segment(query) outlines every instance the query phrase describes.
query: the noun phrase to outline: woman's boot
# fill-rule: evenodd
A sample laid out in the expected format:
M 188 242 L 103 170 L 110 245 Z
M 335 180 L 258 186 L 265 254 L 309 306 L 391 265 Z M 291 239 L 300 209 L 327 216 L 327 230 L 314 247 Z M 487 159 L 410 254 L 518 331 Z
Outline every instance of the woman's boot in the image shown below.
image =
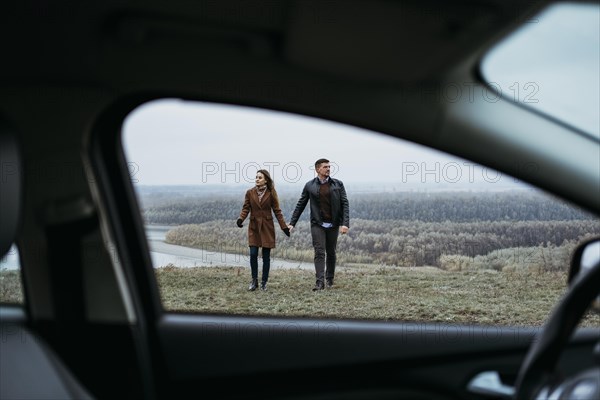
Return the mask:
M 257 278 L 253 278 L 250 284 L 248 289 L 249 291 L 253 291 L 257 289 L 258 285 L 258 280 Z

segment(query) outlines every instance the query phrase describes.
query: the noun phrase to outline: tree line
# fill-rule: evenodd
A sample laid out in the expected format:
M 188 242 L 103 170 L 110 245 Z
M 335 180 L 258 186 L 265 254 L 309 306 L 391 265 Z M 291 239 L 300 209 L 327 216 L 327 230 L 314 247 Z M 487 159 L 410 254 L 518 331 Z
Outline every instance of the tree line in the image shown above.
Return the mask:
M 499 270 L 527 267 L 550 270 L 567 268 L 569 254 L 577 242 L 583 238 L 600 234 L 600 219 L 557 198 L 532 190 L 499 192 L 431 192 L 349 193 L 351 224 L 350 233 L 339 239 L 338 246 L 340 264 L 371 264 L 405 266 L 434 266 L 449 270 L 461 270 L 487 268 Z M 168 197 L 163 194 L 160 198 L 147 199 L 142 203 L 144 219 L 149 224 L 175 225 L 166 237 L 168 242 L 213 251 L 232 252 L 245 254 L 247 250 L 246 230 L 234 226 L 244 200 L 242 194 L 238 195 Z M 273 256 L 292 260 L 311 262 L 313 256 L 308 219 L 310 211 L 307 207 L 290 239 L 278 232 L 278 246 Z M 281 207 L 286 221 L 291 215 L 298 197 L 280 196 Z
M 450 192 L 430 193 L 416 192 L 348 194 L 351 219 L 383 221 L 388 220 L 402 220 L 430 222 L 525 221 L 593 220 L 598 218 L 565 202 L 536 191 L 512 191 L 510 192 Z M 228 195 L 220 197 L 208 196 L 192 196 L 176 198 L 161 197 L 160 201 L 149 199 L 142 199 L 143 215 L 146 223 L 167 225 L 197 224 L 217 220 L 235 220 L 241 209 L 244 193 L 237 196 Z M 280 205 L 286 220 L 290 218 L 298 198 L 287 195 L 280 197 Z M 307 209 L 300 220 L 308 220 Z
M 593 220 L 551 221 L 527 221 L 511 222 L 507 221 L 458 223 L 393 220 L 383 221 L 354 219 L 350 233 L 338 239 L 338 258 L 341 264 L 372 264 L 409 267 L 434 266 L 450 270 L 460 270 L 474 268 L 486 268 L 502 270 L 507 266 L 537 266 L 545 270 L 564 270 L 568 265 L 568 257 L 575 244 L 583 238 L 600 235 L 600 224 Z M 229 219 L 175 227 L 166 234 L 166 242 L 203 249 L 209 251 L 247 253 L 246 229 L 239 229 Z M 275 257 L 311 263 L 313 255 L 309 223 L 305 222 L 297 225 L 289 239 L 277 230 L 277 247 L 273 253 Z M 539 255 L 544 255 L 548 260 L 540 260 Z

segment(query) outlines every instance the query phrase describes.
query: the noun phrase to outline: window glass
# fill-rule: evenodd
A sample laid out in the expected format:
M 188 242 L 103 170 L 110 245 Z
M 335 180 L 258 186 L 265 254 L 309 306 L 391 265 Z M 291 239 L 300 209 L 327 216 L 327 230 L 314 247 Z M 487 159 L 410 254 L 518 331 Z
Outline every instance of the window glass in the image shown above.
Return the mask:
M 123 142 L 131 176 L 141 207 L 163 305 L 169 311 L 214 314 L 283 316 L 539 326 L 564 291 L 570 254 L 579 241 L 600 233 L 598 219 L 497 171 L 424 147 L 359 128 L 291 114 L 244 107 L 167 99 L 145 104 L 132 112 L 125 122 Z M 333 287 L 315 291 L 316 277 L 309 203 L 288 238 L 273 212 L 267 222 L 254 207 L 240 230 L 236 223 L 242 211 L 247 190 L 254 194 L 257 170 L 266 169 L 274 180 L 285 225 L 289 222 L 306 183 L 315 179 L 315 160 L 328 158 L 331 177 L 343 183 L 349 204 L 349 231 L 337 237 L 337 256 Z M 249 232 L 252 216 L 274 225 L 275 247 L 270 252 L 270 269 L 266 291 L 248 289 L 252 283 Z M 264 257 L 260 252 L 257 258 L 257 278 L 260 286 Z M 341 190 L 330 181 L 329 190 Z M 598 323 L 596 316 L 584 323 Z
M 591 4 L 560 3 L 551 6 L 535 17 L 527 21 L 523 26 L 492 49 L 483 59 L 481 68 L 484 79 L 489 82 L 490 86 L 505 96 L 574 127 L 600 140 L 600 36 L 600 4 Z
M 0 303 L 19 304 L 23 304 L 23 295 L 20 271 L 20 266 L 19 253 L 17 247 L 13 244 L 8 252 L 4 257 L 0 259 Z

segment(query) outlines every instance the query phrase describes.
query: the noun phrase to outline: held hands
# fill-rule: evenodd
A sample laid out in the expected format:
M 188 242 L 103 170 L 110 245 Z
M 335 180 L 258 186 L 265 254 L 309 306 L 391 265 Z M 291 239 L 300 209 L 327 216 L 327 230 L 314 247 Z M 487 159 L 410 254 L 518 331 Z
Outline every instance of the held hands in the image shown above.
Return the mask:
M 243 226 L 243 220 L 240 218 L 238 218 L 236 222 L 237 226 L 240 228 L 244 227 Z
M 284 232 L 286 236 L 290 237 L 291 232 L 294 228 L 294 226 L 289 224 L 288 224 L 286 228 L 283 229 L 283 233 Z

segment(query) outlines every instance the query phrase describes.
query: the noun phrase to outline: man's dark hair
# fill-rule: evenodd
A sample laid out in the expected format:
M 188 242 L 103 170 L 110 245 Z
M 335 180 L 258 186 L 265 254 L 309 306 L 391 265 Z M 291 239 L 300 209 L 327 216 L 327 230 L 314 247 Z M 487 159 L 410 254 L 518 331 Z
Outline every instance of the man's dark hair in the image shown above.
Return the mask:
M 317 169 L 321 164 L 325 163 L 329 163 L 329 160 L 328 160 L 324 158 L 320 158 L 322 159 L 318 159 L 315 163 L 315 169 Z

